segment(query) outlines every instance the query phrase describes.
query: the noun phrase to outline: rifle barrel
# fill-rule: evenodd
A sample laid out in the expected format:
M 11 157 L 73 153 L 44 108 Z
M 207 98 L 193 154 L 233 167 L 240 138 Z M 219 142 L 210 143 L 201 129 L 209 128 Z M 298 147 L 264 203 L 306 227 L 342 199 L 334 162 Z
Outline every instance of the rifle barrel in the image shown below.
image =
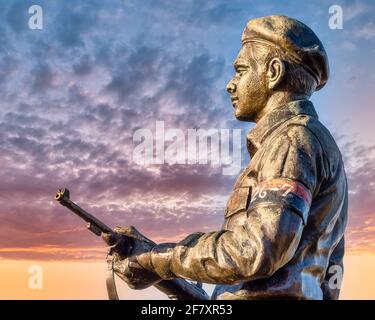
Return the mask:
M 65 188 L 66 189 L 59 189 L 55 197 L 56 200 L 62 205 L 66 207 L 84 220 L 88 223 L 88 228 L 97 235 L 99 236 L 103 233 L 113 233 L 113 230 L 102 222 L 70 200 L 69 195 L 69 190 Z

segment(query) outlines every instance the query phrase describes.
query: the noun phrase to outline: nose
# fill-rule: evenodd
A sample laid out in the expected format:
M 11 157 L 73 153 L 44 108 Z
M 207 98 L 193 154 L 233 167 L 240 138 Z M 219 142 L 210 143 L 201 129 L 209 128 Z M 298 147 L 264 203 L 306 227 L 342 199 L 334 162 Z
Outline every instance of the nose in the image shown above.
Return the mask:
M 231 82 L 230 80 L 226 87 L 226 89 L 229 94 L 233 94 L 236 90 L 236 86 L 232 78 Z

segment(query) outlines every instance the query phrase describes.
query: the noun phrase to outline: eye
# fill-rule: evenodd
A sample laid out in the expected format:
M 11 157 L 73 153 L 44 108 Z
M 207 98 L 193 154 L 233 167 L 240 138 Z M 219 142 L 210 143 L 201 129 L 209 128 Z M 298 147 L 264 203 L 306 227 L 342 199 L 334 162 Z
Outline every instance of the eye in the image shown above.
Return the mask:
M 242 67 L 238 67 L 237 69 L 236 67 L 236 71 L 237 75 L 242 76 L 245 72 L 246 74 L 247 68 Z
M 248 70 L 242 69 L 236 71 L 239 76 L 241 76 Z

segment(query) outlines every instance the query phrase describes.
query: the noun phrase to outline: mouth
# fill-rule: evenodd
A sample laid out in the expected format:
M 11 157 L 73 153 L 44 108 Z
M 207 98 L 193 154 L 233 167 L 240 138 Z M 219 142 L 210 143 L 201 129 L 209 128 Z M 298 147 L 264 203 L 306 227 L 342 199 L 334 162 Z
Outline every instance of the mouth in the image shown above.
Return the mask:
M 234 108 L 237 106 L 238 101 L 238 97 L 234 96 L 231 97 L 232 104 Z

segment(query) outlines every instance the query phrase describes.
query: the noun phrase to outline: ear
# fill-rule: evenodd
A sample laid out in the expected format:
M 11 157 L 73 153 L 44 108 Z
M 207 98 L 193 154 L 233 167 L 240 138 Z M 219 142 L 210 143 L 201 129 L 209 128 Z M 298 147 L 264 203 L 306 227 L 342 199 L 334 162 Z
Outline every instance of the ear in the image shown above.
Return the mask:
M 277 87 L 277 86 L 281 81 L 284 75 L 285 71 L 285 66 L 284 62 L 280 59 L 276 57 L 269 61 L 267 72 L 268 80 L 269 80 L 268 85 L 269 89 L 273 89 Z

